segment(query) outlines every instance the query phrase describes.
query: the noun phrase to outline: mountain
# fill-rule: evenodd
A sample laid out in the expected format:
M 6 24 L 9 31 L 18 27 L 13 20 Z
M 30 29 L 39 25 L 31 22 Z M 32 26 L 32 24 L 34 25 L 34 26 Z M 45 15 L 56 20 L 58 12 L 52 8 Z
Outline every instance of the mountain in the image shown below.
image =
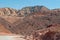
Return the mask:
M 0 8 L 0 15 L 5 16 L 6 15 L 7 16 L 11 16 L 9 15 L 13 16 L 17 16 L 17 10 L 10 8 Z
M 5 16 L 26 16 L 34 13 L 43 12 L 44 11 L 45 12 L 49 11 L 49 9 L 43 6 L 33 6 L 35 7 L 31 6 L 33 7 L 25 7 L 20 10 L 18 10 L 11 8 L 0 8 L 0 15 Z
M 23 16 L 24 15 L 25 16 L 30 15 L 34 13 L 42 12 L 45 11 L 43 12 L 48 12 L 49 10 L 49 9 L 43 6 L 35 6 L 33 7 L 25 7 L 18 11 L 18 15 L 19 14 Z
M 52 27 L 53 25 L 60 24 L 60 9 L 51 9 L 51 10 L 44 6 L 32 6 L 28 7 L 25 7 L 20 10 L 18 10 L 11 8 L 0 8 L 0 26 L 1 24 L 0 28 L 0 32 L 1 32 L 5 33 L 4 32 L 15 34 L 19 34 L 20 36 L 20 34 L 25 35 L 30 35 L 34 32 L 38 30 L 42 30 L 43 29 Z M 54 27 L 55 27 L 55 26 L 54 25 Z M 59 25 L 59 27 L 60 27 L 60 26 Z M 1 30 L 2 30 L 3 31 L 1 31 Z

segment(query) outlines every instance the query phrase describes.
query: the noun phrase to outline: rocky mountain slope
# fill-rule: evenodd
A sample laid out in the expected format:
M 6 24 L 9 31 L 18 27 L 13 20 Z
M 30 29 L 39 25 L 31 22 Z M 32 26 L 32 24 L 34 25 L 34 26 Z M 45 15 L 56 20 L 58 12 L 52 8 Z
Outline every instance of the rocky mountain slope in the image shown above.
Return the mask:
M 53 9 L 51 10 L 43 6 L 25 7 L 20 10 L 12 9 L 12 8 L 0 8 L 0 23 L 2 26 L 0 26 L 1 29 L 0 31 L 1 33 L 1 30 L 2 30 L 2 32 L 7 32 L 5 30 L 7 30 L 9 34 L 10 32 L 14 34 L 31 35 L 35 31 L 43 29 L 48 28 L 54 25 L 54 24 L 60 24 L 60 9 Z M 4 26 L 2 27 L 2 26 Z M 55 27 L 55 26 L 54 27 Z M 4 30 L 5 29 L 5 30 Z
M 56 25 L 52 26 L 52 27 L 40 30 L 37 31 L 33 33 L 33 40 L 60 40 L 60 25 Z M 54 28 L 54 26 L 55 26 L 55 27 Z

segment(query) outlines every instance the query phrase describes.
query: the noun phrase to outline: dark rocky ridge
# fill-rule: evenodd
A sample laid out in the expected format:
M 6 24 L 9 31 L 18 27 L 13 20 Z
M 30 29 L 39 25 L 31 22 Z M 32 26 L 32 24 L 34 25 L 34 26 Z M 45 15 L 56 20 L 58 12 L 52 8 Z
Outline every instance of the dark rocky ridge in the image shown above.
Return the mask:
M 13 16 L 25 16 L 29 15 L 33 13 L 41 12 L 45 11 L 45 12 L 49 11 L 49 9 L 43 6 L 35 6 L 33 7 L 25 7 L 20 10 L 18 10 L 10 8 L 0 8 L 0 15 Z
M 18 13 L 22 15 L 26 15 L 24 16 L 31 14 L 40 12 L 44 12 L 45 10 L 45 12 L 49 11 L 49 9 L 43 6 L 35 6 L 33 7 L 27 7 L 21 9 L 21 11 L 20 9 Z

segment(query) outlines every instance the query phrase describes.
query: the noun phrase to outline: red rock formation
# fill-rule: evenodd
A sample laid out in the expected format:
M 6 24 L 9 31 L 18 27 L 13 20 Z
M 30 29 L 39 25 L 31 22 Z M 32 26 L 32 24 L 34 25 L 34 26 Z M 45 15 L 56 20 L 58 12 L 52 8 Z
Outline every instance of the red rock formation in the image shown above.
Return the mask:
M 39 30 L 33 33 L 33 39 L 36 40 L 60 40 L 60 36 L 57 35 L 60 35 L 60 26 L 58 27 L 57 25 L 56 27 L 52 27 L 41 30 Z

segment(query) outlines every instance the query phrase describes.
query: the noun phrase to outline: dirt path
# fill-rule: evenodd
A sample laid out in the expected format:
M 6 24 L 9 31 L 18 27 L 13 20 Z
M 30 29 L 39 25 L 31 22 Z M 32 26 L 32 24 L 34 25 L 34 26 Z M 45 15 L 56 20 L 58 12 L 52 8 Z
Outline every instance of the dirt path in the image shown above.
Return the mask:
M 9 35 L 5 36 L 7 35 L 3 36 L 1 34 L 0 39 L 1 40 L 25 40 L 24 37 L 25 36 L 20 35 L 19 37 L 18 35 L 10 36 Z

